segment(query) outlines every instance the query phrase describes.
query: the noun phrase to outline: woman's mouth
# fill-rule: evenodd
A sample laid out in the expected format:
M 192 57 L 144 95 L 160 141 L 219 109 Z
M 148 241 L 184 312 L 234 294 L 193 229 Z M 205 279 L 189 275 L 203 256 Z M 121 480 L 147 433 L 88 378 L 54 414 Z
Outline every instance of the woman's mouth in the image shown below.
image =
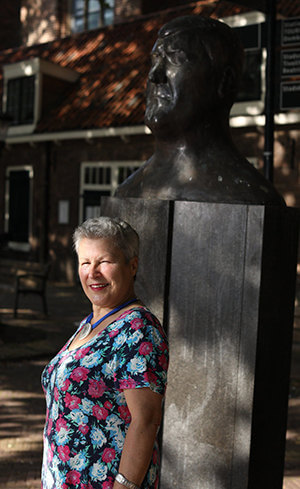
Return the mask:
M 89 287 L 93 290 L 101 290 L 108 286 L 108 283 L 104 283 L 106 284 L 91 284 Z

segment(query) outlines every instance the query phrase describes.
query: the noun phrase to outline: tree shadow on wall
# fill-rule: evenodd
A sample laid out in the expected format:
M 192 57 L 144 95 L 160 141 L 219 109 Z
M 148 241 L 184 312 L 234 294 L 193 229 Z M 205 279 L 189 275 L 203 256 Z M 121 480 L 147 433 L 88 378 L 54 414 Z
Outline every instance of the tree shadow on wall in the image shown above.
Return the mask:
M 287 362 L 288 339 L 284 339 L 280 349 L 280 339 L 285 326 L 291 332 L 290 313 L 285 314 L 283 297 L 287 276 L 282 277 L 270 274 L 270 269 L 283 268 L 279 261 L 281 238 L 261 246 L 262 231 L 265 226 L 263 208 L 252 209 L 252 218 L 246 205 L 203 204 L 188 202 L 176 203 L 174 211 L 171 202 L 110 198 L 104 206 L 103 215 L 119 216 L 128 221 L 141 235 L 140 268 L 137 283 L 139 294 L 169 329 L 171 358 L 163 440 L 163 473 L 167 473 L 167 480 L 163 482 L 163 489 L 186 482 L 186 477 L 198 487 L 233 487 L 236 482 L 244 480 L 242 487 L 259 487 L 258 483 L 264 481 L 266 488 L 281 476 L 285 429 L 283 407 L 288 381 L 276 366 Z M 254 384 L 254 374 L 257 355 L 262 358 L 266 355 L 262 382 L 271 382 L 264 395 L 259 382 Z M 270 435 L 270 441 L 253 435 L 252 422 L 253 395 L 257 412 L 262 409 L 263 415 L 258 419 L 256 429 Z M 261 276 L 261 256 L 271 250 L 273 245 L 275 254 Z M 193 453 L 194 466 L 184 466 L 187 462 L 185 437 L 192 434 L 188 447 Z M 267 331 L 259 332 L 263 348 L 259 353 L 256 349 L 258 317 Z M 271 285 L 264 303 L 266 310 L 261 310 L 262 281 L 265 289 Z M 248 486 L 249 451 L 251 443 L 252 475 Z M 274 379 L 279 376 L 281 384 L 281 395 L 274 388 Z M 279 404 L 283 420 L 273 415 Z M 172 255 L 172 264 L 165 258 L 166 250 Z M 276 339 L 275 353 L 271 351 L 274 334 Z M 175 230 L 171 240 L 169 233 L 174 221 Z M 270 462 L 272 469 L 271 479 L 267 468 Z M 263 420 L 269 427 L 262 427 Z M 270 434 L 271 427 L 275 435 Z M 260 474 L 257 480 L 258 466 Z

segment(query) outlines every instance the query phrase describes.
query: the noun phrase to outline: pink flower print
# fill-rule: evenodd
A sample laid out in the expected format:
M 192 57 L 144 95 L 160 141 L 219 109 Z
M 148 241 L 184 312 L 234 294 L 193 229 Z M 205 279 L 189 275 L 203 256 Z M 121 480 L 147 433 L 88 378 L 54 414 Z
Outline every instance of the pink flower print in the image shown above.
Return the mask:
M 71 374 L 70 376 L 74 381 L 79 382 L 86 380 L 88 377 L 89 369 L 88 369 L 84 367 L 79 367 L 75 369 L 74 369 Z
M 67 391 L 71 383 L 69 379 L 66 379 L 64 382 L 62 388 L 61 386 L 61 390 L 65 392 L 66 391 Z
M 166 370 L 168 366 L 168 362 L 167 358 L 163 353 L 159 358 L 159 365 L 165 370 Z
M 72 395 L 71 394 L 67 392 L 65 396 L 65 404 L 70 410 L 74 409 L 78 409 L 81 400 L 78 396 Z
M 112 338 L 116 336 L 119 332 L 116 328 L 115 330 L 110 331 L 109 333 L 109 337 Z
M 103 407 L 98 406 L 100 405 L 94 405 L 92 411 L 94 416 L 99 420 L 106 419 L 108 415 L 108 410 Z
M 131 378 L 127 378 L 129 379 L 121 379 L 120 382 L 120 389 L 131 389 L 136 387 L 136 382 Z
M 135 318 L 130 322 L 130 326 L 134 329 L 136 330 L 142 328 L 144 325 L 144 323 L 142 319 L 138 318 Z
M 79 425 L 78 428 L 81 433 L 85 435 L 88 433 L 89 429 L 88 425 Z
M 54 389 L 54 397 L 55 401 L 58 401 L 59 397 L 59 392 L 56 386 Z
M 73 485 L 76 485 L 80 483 L 80 472 L 79 472 L 76 470 L 70 470 L 66 475 L 66 482 Z
M 47 426 L 47 433 L 48 437 L 50 435 L 53 424 L 53 419 L 49 419 Z
M 66 462 L 69 460 L 70 456 L 70 450 L 69 446 L 65 445 L 63 446 L 58 446 L 57 451 L 58 451 L 58 455 L 61 461 Z
M 105 480 L 102 486 L 102 489 L 112 489 L 114 482 L 112 478 L 110 477 L 108 477 L 106 481 Z
M 53 370 L 54 369 L 54 365 L 52 365 L 54 364 L 50 365 L 48 369 L 48 372 L 50 375 Z
M 153 324 L 154 324 L 153 316 L 148 312 L 146 312 L 145 315 L 145 319 L 146 319 L 148 323 Z
M 127 406 L 119 406 L 118 408 L 118 412 L 119 412 L 121 417 L 125 422 L 126 423 L 130 423 L 131 419 L 131 415 L 129 410 Z
M 139 348 L 139 353 L 142 355 L 149 355 L 153 350 L 153 346 L 151 342 L 142 342 Z
M 56 425 L 56 431 L 60 431 L 60 429 L 67 429 L 68 427 L 66 420 L 61 417 L 57 420 Z
M 75 357 L 76 359 L 80 359 L 82 358 L 89 352 L 90 348 L 91 347 L 87 347 L 80 349 L 76 352 Z
M 150 383 L 151 384 L 152 384 L 156 385 L 157 383 L 157 376 L 151 371 L 147 371 L 149 372 L 145 372 L 144 377 L 144 379 Z
M 83 483 L 80 485 L 80 489 L 93 489 L 93 487 L 89 481 L 87 484 Z
M 48 451 L 47 459 L 48 463 L 51 463 L 53 459 L 54 453 L 54 448 L 51 444 L 51 450 Z
M 89 381 L 89 385 L 88 392 L 91 397 L 96 398 L 101 397 L 105 391 L 105 384 L 103 381 L 103 380 L 98 381 L 94 379 L 92 379 Z
M 159 350 L 163 351 L 167 350 L 168 347 L 167 346 L 166 342 L 164 341 L 163 340 L 159 346 Z
M 116 452 L 115 451 L 113 448 L 105 448 L 102 455 L 102 459 L 105 463 L 109 463 L 113 461 L 115 457 Z
M 113 406 L 111 402 L 110 401 L 106 401 L 104 404 L 104 407 L 109 410 L 111 410 Z

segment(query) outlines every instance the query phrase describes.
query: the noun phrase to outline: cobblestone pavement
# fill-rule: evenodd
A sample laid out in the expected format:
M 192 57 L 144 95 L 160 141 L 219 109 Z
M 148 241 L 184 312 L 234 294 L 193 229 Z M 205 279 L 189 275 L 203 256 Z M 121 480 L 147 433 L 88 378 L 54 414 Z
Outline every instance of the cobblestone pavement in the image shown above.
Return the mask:
M 40 384 L 40 375 L 47 362 L 71 334 L 81 318 L 89 312 L 90 306 L 79 288 L 50 285 L 48 293 L 49 311 L 49 318 L 45 319 L 40 312 L 39 299 L 26 298 L 22 300 L 20 312 L 17 319 L 12 318 L 13 296 L 11 289 L 0 289 L 0 448 L 0 489 L 40 489 L 40 471 L 42 452 L 42 433 L 44 421 L 45 403 Z M 295 316 L 295 329 L 293 353 L 286 454 L 284 489 L 300 489 L 300 307 L 297 306 Z

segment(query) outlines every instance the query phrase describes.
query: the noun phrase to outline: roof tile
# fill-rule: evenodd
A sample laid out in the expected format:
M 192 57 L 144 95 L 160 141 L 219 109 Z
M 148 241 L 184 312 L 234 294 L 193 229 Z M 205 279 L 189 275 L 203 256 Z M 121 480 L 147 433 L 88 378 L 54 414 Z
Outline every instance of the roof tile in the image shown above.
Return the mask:
M 192 3 L 119 24 L 75 35 L 44 44 L 7 50 L 0 52 L 0 65 L 7 64 L 38 57 L 74 70 L 80 74 L 78 81 L 73 84 L 58 105 L 42 117 L 37 126 L 36 132 L 52 132 L 99 128 L 112 126 L 137 125 L 143 123 L 145 104 L 145 92 L 147 76 L 150 65 L 149 56 L 159 28 L 169 20 L 179 15 L 198 14 L 217 18 L 240 13 L 249 10 L 228 1 L 207 0 Z M 300 15 L 299 0 L 279 0 L 278 12 L 285 8 L 286 15 Z

